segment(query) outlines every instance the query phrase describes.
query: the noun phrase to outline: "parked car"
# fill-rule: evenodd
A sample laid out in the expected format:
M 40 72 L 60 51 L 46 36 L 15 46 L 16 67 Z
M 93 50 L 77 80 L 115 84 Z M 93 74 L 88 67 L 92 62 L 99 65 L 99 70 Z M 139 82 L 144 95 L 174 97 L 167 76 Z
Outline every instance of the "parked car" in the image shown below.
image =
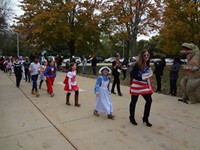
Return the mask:
M 97 63 L 99 63 L 103 62 L 103 58 L 101 57 L 96 57 L 97 61 Z M 91 62 L 93 58 L 94 57 L 90 58 L 87 60 L 88 63 L 92 63 Z
M 81 58 L 76 56 L 75 56 L 71 59 L 75 59 L 75 62 L 79 64 L 80 62 L 81 64 Z M 65 59 L 63 59 L 63 63 L 69 62 L 68 63 L 72 60 L 69 58 Z
M 160 61 L 160 58 L 152 58 L 151 60 L 150 58 L 150 63 L 154 63 L 155 62 Z
M 165 58 L 166 63 L 173 63 L 173 58 Z
M 182 64 L 186 64 L 187 63 L 187 59 L 180 59 L 181 63 Z
M 124 58 L 120 58 L 120 59 L 121 64 L 124 60 Z
M 108 63 L 112 63 L 115 59 L 115 57 L 111 57 L 103 60 L 105 61 L 103 62 Z

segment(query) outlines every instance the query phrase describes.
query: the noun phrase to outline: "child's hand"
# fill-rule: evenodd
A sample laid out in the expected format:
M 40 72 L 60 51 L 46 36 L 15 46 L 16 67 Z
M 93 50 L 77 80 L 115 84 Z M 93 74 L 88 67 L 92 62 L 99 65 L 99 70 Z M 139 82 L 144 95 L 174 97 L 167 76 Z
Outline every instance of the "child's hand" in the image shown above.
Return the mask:
M 99 93 L 96 93 L 97 98 L 99 95 Z

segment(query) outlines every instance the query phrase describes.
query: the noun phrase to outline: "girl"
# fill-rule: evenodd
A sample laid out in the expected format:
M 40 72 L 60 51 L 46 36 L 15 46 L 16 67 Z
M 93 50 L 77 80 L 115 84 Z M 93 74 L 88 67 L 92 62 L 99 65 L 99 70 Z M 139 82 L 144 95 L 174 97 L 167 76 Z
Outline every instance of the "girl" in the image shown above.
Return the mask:
M 76 67 L 75 63 L 71 64 L 70 63 L 69 70 L 70 71 L 68 71 L 64 81 L 63 83 L 65 84 L 64 90 L 67 91 L 66 98 L 66 105 L 70 105 L 69 106 L 71 105 L 69 101 L 70 99 L 71 92 L 75 91 L 75 105 L 76 107 L 80 107 L 80 104 L 78 103 L 79 95 L 79 89 L 78 85 L 76 81 Z
M 114 119 L 115 116 L 112 115 L 113 110 L 112 101 L 111 101 L 109 88 L 110 80 L 108 74 L 112 73 L 111 72 L 111 70 L 106 66 L 100 68 L 99 73 L 100 74 L 96 82 L 95 88 L 94 89 L 96 96 L 96 104 L 95 108 L 94 113 L 95 116 L 99 116 L 98 112 L 102 112 L 107 113 L 107 117 L 110 119 Z
M 43 82 L 44 81 L 46 81 L 47 84 L 46 77 L 45 75 L 44 77 L 44 72 L 47 66 L 47 60 L 45 60 L 43 61 L 43 65 L 41 65 L 40 71 L 41 69 L 40 78 L 41 79 L 40 82 L 39 88 L 40 90 Z
M 142 95 L 146 102 L 143 117 L 143 123 L 144 123 L 149 127 L 153 126 L 152 125 L 148 120 L 150 112 L 152 100 L 151 95 L 153 92 L 153 88 L 152 83 L 150 78 L 153 74 L 151 69 L 149 66 L 150 55 L 148 51 L 149 50 L 143 50 L 141 54 L 139 56 L 138 60 L 131 71 L 130 76 L 132 81 L 131 82 L 130 91 L 131 97 L 130 110 L 129 108 L 130 113 L 130 117 L 129 118 L 131 123 L 135 125 L 137 125 L 137 123 L 135 120 L 135 108 L 139 95 Z
M 16 78 L 16 86 L 19 87 L 20 85 L 21 80 L 22 78 L 22 74 L 23 70 L 22 69 L 22 65 L 18 58 L 17 57 L 13 65 L 14 67 L 14 71 Z
M 9 58 L 8 62 L 6 67 L 9 74 L 10 77 L 12 75 L 12 71 L 13 63 L 12 58 Z
M 32 92 L 30 92 L 34 95 L 35 93 L 38 98 L 40 94 L 39 93 L 37 87 L 37 83 L 38 75 L 40 72 L 40 63 L 38 61 L 38 57 L 33 56 L 35 57 L 33 57 L 33 61 L 30 65 L 29 68 L 30 74 L 31 72 L 32 84 Z
M 56 69 L 54 63 L 53 59 L 52 61 L 51 59 L 49 62 L 48 60 L 48 65 L 44 71 L 44 76 L 46 76 L 47 86 L 47 91 L 52 98 L 54 95 L 52 86 L 54 82 L 56 75 Z

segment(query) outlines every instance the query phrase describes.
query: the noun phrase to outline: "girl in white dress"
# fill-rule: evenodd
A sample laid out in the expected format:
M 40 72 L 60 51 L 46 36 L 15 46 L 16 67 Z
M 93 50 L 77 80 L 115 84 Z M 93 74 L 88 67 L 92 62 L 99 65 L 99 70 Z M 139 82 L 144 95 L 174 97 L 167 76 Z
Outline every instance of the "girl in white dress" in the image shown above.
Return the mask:
M 97 112 L 102 112 L 107 114 L 109 119 L 114 119 L 115 116 L 112 115 L 113 109 L 112 100 L 111 102 L 109 86 L 110 82 L 109 76 L 108 76 L 111 72 L 111 70 L 106 66 L 100 68 L 99 73 L 101 75 L 99 75 L 97 80 L 96 83 L 94 90 L 96 95 L 96 104 L 95 108 L 94 113 L 95 116 L 99 116 L 99 113 Z

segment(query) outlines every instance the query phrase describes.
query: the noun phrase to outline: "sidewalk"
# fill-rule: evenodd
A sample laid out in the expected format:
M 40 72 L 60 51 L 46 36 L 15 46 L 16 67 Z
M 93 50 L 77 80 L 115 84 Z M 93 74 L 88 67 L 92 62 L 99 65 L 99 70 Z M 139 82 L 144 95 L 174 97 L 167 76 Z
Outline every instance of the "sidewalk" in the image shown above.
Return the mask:
M 0 72 L 0 149 L 5 150 L 16 150 L 20 149 L 29 150 L 41 150 L 45 149 L 56 150 L 69 150 L 73 149 L 86 150 L 126 150 L 130 149 L 143 150 L 200 150 L 200 104 L 189 105 L 177 101 L 177 97 L 173 97 L 165 95 L 154 93 L 150 121 L 154 126 L 150 128 L 142 124 L 142 118 L 144 103 L 143 97 L 139 98 L 136 108 L 136 120 L 139 126 L 134 126 L 130 123 L 128 118 L 129 114 L 129 104 L 130 102 L 129 87 L 121 86 L 124 96 L 120 97 L 116 95 L 110 95 L 113 101 L 115 120 L 109 120 L 103 113 L 99 118 L 92 115 L 95 103 L 95 97 L 93 90 L 96 80 L 78 76 L 77 79 L 79 86 L 82 90 L 80 92 L 80 100 L 81 108 L 74 107 L 74 96 L 72 93 L 70 101 L 72 106 L 65 105 L 65 94 L 62 83 L 65 77 L 65 73 L 58 73 L 57 77 L 54 84 L 55 97 L 49 97 L 46 93 L 46 87 L 43 83 L 43 88 L 40 92 L 41 96 L 37 98 L 31 94 L 31 85 L 22 79 L 20 89 L 15 87 L 15 78 L 7 76 L 2 72 Z

